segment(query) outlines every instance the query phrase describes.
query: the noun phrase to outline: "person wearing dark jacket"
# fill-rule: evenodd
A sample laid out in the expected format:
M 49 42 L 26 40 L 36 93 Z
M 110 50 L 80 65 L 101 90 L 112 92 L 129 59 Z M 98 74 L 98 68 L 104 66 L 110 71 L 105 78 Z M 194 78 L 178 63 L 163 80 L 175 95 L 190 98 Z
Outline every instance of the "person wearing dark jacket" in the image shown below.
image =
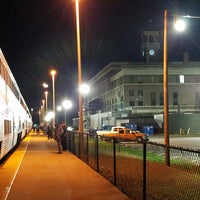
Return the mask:
M 67 136 L 66 125 L 63 121 L 61 124 L 62 128 L 63 126 L 63 131 L 64 131 L 62 135 L 61 136 L 61 140 L 62 150 L 65 151 L 67 150 Z
M 54 138 L 56 140 L 58 148 L 58 154 L 62 154 L 62 152 L 61 145 L 62 147 L 61 143 L 61 139 L 62 135 L 64 132 L 64 130 L 61 124 L 59 125 L 60 124 L 56 124 L 56 126 Z

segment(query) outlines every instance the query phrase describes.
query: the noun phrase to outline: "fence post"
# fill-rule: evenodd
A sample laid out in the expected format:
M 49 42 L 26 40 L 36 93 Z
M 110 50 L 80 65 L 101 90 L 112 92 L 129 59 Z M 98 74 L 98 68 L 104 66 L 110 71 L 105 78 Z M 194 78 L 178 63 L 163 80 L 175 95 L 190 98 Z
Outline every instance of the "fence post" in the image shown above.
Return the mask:
M 89 137 L 88 136 L 89 134 L 87 132 L 87 145 L 86 149 L 87 147 L 86 152 L 87 155 L 86 156 L 87 164 L 89 164 Z
M 113 166 L 114 174 L 114 184 L 116 187 L 116 140 L 117 139 L 113 138 L 113 164 L 114 168 Z
M 80 142 L 81 139 L 80 134 L 82 133 L 78 132 L 78 156 L 81 160 L 81 140 Z
M 96 167 L 98 173 L 99 171 L 99 149 L 98 140 L 98 136 L 96 133 Z
M 146 143 L 144 140 L 143 145 L 143 200 L 146 200 Z

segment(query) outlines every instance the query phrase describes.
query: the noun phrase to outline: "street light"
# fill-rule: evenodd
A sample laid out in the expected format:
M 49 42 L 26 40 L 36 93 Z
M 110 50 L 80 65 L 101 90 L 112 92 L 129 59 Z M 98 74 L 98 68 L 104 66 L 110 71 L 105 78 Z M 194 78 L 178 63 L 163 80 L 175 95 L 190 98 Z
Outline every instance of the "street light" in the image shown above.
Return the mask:
M 163 49 L 163 84 L 164 102 L 164 138 L 165 144 L 167 147 L 165 150 L 165 162 L 167 166 L 170 166 L 170 161 L 169 144 L 169 111 L 168 106 L 169 108 L 168 101 L 168 72 L 167 53 L 167 38 L 168 26 L 168 22 L 167 17 L 168 19 L 168 14 L 167 10 L 164 10 L 164 30 Z M 183 20 L 177 20 L 175 24 L 175 26 L 176 30 L 181 31 L 183 31 L 185 27 L 185 24 Z M 191 15 L 182 16 L 174 15 L 175 17 L 184 18 L 194 18 L 199 19 L 200 17 L 198 16 L 189 16 Z
M 65 100 L 64 102 L 63 100 L 63 105 L 64 109 L 67 110 L 71 108 L 72 106 L 72 102 L 69 100 Z M 66 123 L 66 112 L 65 110 L 65 125 Z
M 85 84 L 81 84 L 79 89 L 81 94 L 84 95 L 89 93 L 90 89 L 90 88 L 87 84 L 83 83 Z
M 62 106 L 57 106 L 57 111 L 61 112 L 60 111 L 62 110 Z
M 57 111 L 59 112 L 64 111 L 63 112 L 64 114 L 64 120 L 66 125 L 66 110 L 67 110 L 71 108 L 72 106 L 72 102 L 71 101 L 67 99 L 68 100 L 64 100 L 61 107 L 60 105 L 58 106 L 57 107 Z M 63 108 L 66 109 L 63 111 Z
M 174 26 L 176 30 L 180 32 L 184 30 L 186 25 L 185 26 L 185 22 L 181 19 L 177 19 L 179 20 L 176 20 Z
M 46 83 L 44 83 L 42 84 L 44 88 L 48 88 L 48 84 Z
M 82 83 L 82 77 L 81 60 L 81 53 L 80 36 L 80 32 L 79 15 L 79 0 L 76 0 L 75 4 L 76 10 L 76 26 L 77 42 L 77 51 L 78 67 L 78 86 L 80 87 Z M 79 133 L 83 133 L 83 118 L 82 101 L 82 95 L 80 91 L 79 92 L 79 96 L 78 94 L 79 98 Z
M 55 70 L 51 70 L 52 79 L 52 83 L 53 95 L 53 100 L 52 98 L 53 102 L 53 110 L 54 114 L 53 119 L 53 127 L 55 127 L 55 120 L 56 116 L 54 115 L 56 115 L 55 106 L 55 77 L 56 71 Z
M 46 116 L 45 117 L 45 121 L 47 122 L 51 121 L 51 119 L 55 118 L 55 113 L 53 112 L 48 112 Z

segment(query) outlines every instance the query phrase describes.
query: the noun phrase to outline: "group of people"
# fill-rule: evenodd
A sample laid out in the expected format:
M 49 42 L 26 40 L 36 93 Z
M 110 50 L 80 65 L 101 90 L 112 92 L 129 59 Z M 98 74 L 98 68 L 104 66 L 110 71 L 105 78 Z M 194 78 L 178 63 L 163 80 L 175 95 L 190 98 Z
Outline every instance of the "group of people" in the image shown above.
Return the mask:
M 63 122 L 59 123 L 61 124 L 56 123 L 54 128 L 50 123 L 46 125 L 45 129 L 45 133 L 47 134 L 48 139 L 55 139 L 57 143 L 58 149 L 58 154 L 62 154 L 62 151 L 66 151 L 67 149 L 67 133 L 66 124 Z

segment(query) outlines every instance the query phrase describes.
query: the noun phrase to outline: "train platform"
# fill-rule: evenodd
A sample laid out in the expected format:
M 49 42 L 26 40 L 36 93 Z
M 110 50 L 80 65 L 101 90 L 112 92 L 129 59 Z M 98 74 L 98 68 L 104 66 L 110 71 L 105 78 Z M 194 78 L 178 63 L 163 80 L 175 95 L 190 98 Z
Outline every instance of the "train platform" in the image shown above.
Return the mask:
M 75 200 L 93 199 L 98 200 L 111 200 L 115 199 L 120 200 L 125 200 L 129 199 L 126 195 L 82 161 L 70 152 L 65 151 L 61 154 L 57 154 L 57 143 L 53 140 L 48 140 L 46 136 L 42 134 L 38 135 L 35 133 L 31 132 L 20 144 L 16 150 L 0 167 L 0 200 L 56 200 L 60 199 Z

